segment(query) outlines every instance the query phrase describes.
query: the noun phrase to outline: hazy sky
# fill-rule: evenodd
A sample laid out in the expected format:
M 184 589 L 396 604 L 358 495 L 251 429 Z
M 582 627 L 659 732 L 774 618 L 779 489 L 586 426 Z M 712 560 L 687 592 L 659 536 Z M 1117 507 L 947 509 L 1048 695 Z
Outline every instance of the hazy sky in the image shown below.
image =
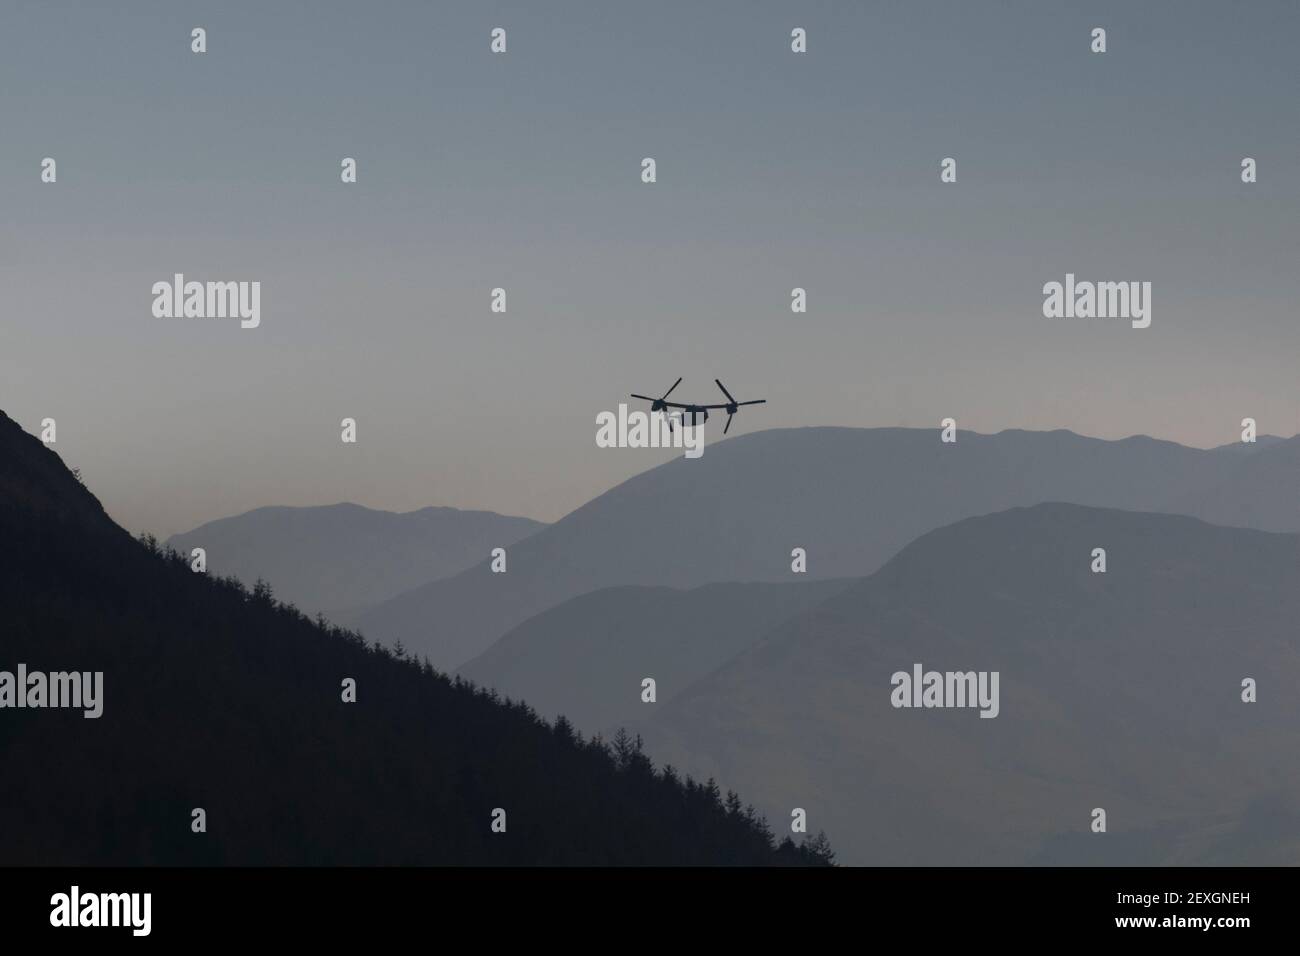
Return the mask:
M 0 407 L 34 433 L 45 416 L 58 419 L 58 450 L 127 528 L 167 534 L 260 505 L 352 502 L 401 510 L 447 504 L 553 519 L 670 453 L 596 448 L 595 414 L 686 377 L 675 397 L 715 402 L 717 375 L 741 398 L 767 397 L 731 430 L 818 424 L 937 426 L 946 415 L 975 430 L 1064 427 L 1105 438 L 1144 433 L 1202 446 L 1234 441 L 1246 415 L 1268 433 L 1300 430 L 1300 68 L 1300 3 L 1284 2 L 649 2 L 66 3 L 9 1 L 0 16 Z M 244 331 L 234 319 L 155 319 L 150 286 L 178 271 L 192 279 L 261 281 L 261 328 Z M 1153 324 L 1042 317 L 1042 285 L 1070 271 L 1081 279 L 1152 282 Z M 339 183 L 342 157 L 358 159 L 359 183 Z M 1108 29 L 1108 53 L 1088 52 L 1092 27 Z M 357 418 L 359 443 L 341 444 L 339 420 Z M 808 289 L 808 314 L 789 312 L 793 286 Z M 1242 157 L 1258 159 L 1259 183 L 1240 183 Z M 789 52 L 794 26 L 808 29 L 809 53 Z M 938 162 L 957 159 L 958 183 L 940 184 Z M 489 30 L 508 30 L 508 53 L 489 52 Z M 488 311 L 494 286 L 507 288 L 508 314 Z M 208 29 L 208 53 L 190 53 L 192 27 Z M 58 183 L 39 182 L 43 157 L 58 160 Z M 657 160 L 658 183 L 640 183 L 640 160 Z

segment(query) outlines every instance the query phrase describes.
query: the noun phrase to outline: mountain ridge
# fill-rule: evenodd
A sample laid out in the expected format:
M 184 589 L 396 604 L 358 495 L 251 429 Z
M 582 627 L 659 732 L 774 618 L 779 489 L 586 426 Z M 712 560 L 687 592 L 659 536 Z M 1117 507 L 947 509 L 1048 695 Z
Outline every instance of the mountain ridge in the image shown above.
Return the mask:
M 820 865 L 830 861 L 825 841 L 776 843 L 766 825 L 713 785 L 658 772 L 635 741 L 623 735 L 609 743 L 576 735 L 568 724 L 540 721 L 531 708 L 467 686 L 339 628 L 317 624 L 261 589 L 191 571 L 188 558 L 133 537 L 114 524 L 53 452 L 0 416 L 0 601 L 6 623 L 1 667 L 102 674 L 101 715 L 87 721 L 80 710 L 6 704 L 0 720 L 0 762 L 7 772 L 0 793 L 0 865 Z
M 855 583 L 836 579 L 808 582 L 754 583 L 712 583 L 690 589 L 629 585 L 599 590 L 575 597 L 518 625 L 483 653 L 457 670 L 460 676 L 526 702 L 546 716 L 562 715 L 581 730 L 604 733 L 643 716 L 642 680 L 654 679 L 657 703 L 663 703 L 764 636 L 772 624 L 813 606 Z
M 1262 496 L 1238 520 L 1247 525 L 1300 531 L 1300 512 L 1287 499 L 1288 455 L 1300 454 L 1300 437 L 1237 456 L 1139 436 L 1118 441 L 1089 438 L 1066 430 L 1043 432 L 1008 430 L 990 436 L 959 431 L 956 444 L 941 444 L 937 430 L 811 427 L 760 431 L 718 442 L 698 460 L 675 459 L 628 479 L 511 548 L 507 574 L 492 574 L 485 561 L 452 577 L 407 591 L 366 611 L 357 622 L 371 637 L 416 648 L 442 666 L 456 667 L 479 655 L 514 626 L 579 594 L 627 584 L 678 587 L 721 581 L 788 581 L 793 547 L 805 548 L 810 579 L 866 576 L 918 535 L 969 516 L 1052 499 L 1139 511 L 1174 511 L 1234 517 L 1224 504 L 1240 497 L 1229 487 L 1235 476 L 1256 471 Z
M 659 758 L 744 789 L 771 818 L 798 805 L 834 833 L 841 856 L 849 864 L 1078 864 L 1295 863 L 1300 856 L 1300 773 L 1289 760 L 1300 704 L 1283 689 L 1300 679 L 1300 647 L 1293 628 L 1300 611 L 1300 534 L 1221 527 L 1190 517 L 1044 503 L 965 519 L 919 537 L 874 574 L 786 623 L 634 726 Z M 900 710 L 890 705 L 891 674 L 917 664 L 940 670 L 1001 672 L 1000 714 L 990 721 L 961 710 Z M 1090 811 L 1099 805 L 1109 813 L 1111 835 L 1090 834 Z M 1245 677 L 1259 680 L 1259 703 L 1240 700 Z M 1094 546 L 1107 549 L 1107 572 L 1091 572 Z
M 250 586 L 259 579 L 270 581 L 280 596 L 309 611 L 322 613 L 341 623 L 348 623 L 354 610 L 375 604 L 411 588 L 458 573 L 497 547 L 508 547 L 546 526 L 536 521 L 484 511 L 432 506 L 405 512 L 390 512 L 344 502 L 325 506 L 267 506 L 206 523 L 168 539 L 167 544 L 185 553 L 198 546 L 206 551 L 208 567 L 218 574 L 231 573 Z

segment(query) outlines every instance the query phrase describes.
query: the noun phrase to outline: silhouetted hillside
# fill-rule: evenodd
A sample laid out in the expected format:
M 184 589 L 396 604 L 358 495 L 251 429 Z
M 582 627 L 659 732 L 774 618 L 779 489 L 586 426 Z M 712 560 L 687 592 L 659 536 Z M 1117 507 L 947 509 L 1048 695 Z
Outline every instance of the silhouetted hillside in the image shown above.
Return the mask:
M 1300 863 L 1300 765 L 1295 761 L 1300 714 L 1300 536 L 1211 526 L 1191 518 L 1048 504 L 966 520 L 923 536 L 871 577 L 788 623 L 637 725 L 655 757 L 745 790 L 774 821 L 802 806 L 811 824 L 833 831 L 842 860 L 854 864 L 1193 863 Z M 981 719 L 976 709 L 894 708 L 891 676 L 918 663 L 928 671 L 999 671 L 999 715 Z M 1091 833 L 1092 809 L 1106 809 L 1108 833 Z M 1242 702 L 1242 679 L 1258 681 L 1258 702 Z M 1092 549 L 1107 551 L 1107 572 L 1092 573 Z
M 537 521 L 482 511 L 462 511 L 452 508 L 428 508 L 406 513 L 378 511 L 347 503 L 321 507 L 267 507 L 208 523 L 168 540 L 167 544 L 184 553 L 201 546 L 206 552 L 209 572 L 218 576 L 233 575 L 251 587 L 259 578 L 273 583 L 279 597 L 313 613 L 320 611 L 339 617 L 415 587 L 457 573 L 486 558 L 494 547 L 506 547 L 546 526 Z
M 1142 437 L 1107 442 L 1067 432 L 1005 431 L 992 436 L 960 431 L 956 444 L 941 443 L 938 429 L 803 428 L 753 433 L 712 444 L 698 460 L 677 459 L 630 479 L 511 548 L 507 574 L 491 573 L 487 560 L 454 577 L 418 588 L 373 608 L 358 620 L 367 636 L 390 643 L 399 639 L 442 666 L 455 667 L 479 655 L 514 626 L 581 593 L 628 584 L 685 587 L 719 581 L 790 581 L 791 549 L 807 549 L 809 578 L 840 578 L 867 575 L 921 534 L 967 517 L 1051 500 L 1140 511 L 1181 511 L 1218 514 L 1237 508 L 1236 477 L 1256 468 L 1278 488 L 1292 488 L 1295 474 L 1286 457 L 1300 453 L 1300 438 L 1237 453 L 1195 449 Z M 1241 515 L 1249 525 L 1272 530 L 1300 530 L 1300 508 L 1286 495 L 1272 495 Z
M 798 583 L 712 584 L 689 590 L 660 587 L 626 587 L 605 589 L 575 598 L 520 625 L 459 671 L 462 676 L 530 704 L 545 716 L 565 715 L 580 730 L 599 733 L 625 722 L 646 718 L 648 705 L 641 700 L 642 680 L 648 677 L 656 681 L 656 704 L 664 704 L 696 681 L 760 640 L 774 625 L 816 605 L 856 582 L 836 580 Z
M 820 862 L 824 857 L 786 843 L 774 850 L 768 832 L 734 797 L 724 802 L 716 789 L 656 773 L 632 740 L 620 739 L 615 747 L 578 740 L 566 725 L 548 726 L 525 707 L 503 703 L 422 667 L 367 648 L 354 633 L 318 626 L 265 592 L 189 572 L 188 562 L 133 539 L 114 525 L 53 454 L 0 413 L 0 604 L 3 608 L 2 671 L 103 671 L 103 714 L 86 720 L 80 710 L 0 710 L 0 864 L 755 864 Z M 507 833 L 491 833 L 491 814 L 496 807 L 507 810 Z M 206 810 L 207 833 L 191 832 L 191 810 Z M 341 681 L 357 681 L 357 703 L 341 702 Z

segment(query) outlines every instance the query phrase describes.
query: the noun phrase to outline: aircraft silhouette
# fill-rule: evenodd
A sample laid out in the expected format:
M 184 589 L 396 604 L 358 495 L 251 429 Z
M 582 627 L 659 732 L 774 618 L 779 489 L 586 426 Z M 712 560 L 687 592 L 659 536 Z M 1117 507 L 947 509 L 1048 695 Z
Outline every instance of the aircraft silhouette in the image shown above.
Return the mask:
M 632 393 L 631 397 L 651 401 L 651 412 L 663 411 L 669 408 L 681 409 L 683 421 L 688 413 L 691 417 L 691 425 L 695 427 L 697 415 L 702 415 L 704 423 L 708 421 L 708 413 L 710 409 L 726 409 L 727 419 L 723 434 L 727 434 L 733 417 L 741 406 L 765 403 L 766 400 L 737 401 L 719 380 L 715 378 L 715 383 L 728 399 L 727 403 L 717 404 L 676 403 L 667 401 L 668 397 L 683 380 L 680 376 L 675 383 L 659 398 Z M 669 422 L 670 432 L 673 428 L 671 416 Z

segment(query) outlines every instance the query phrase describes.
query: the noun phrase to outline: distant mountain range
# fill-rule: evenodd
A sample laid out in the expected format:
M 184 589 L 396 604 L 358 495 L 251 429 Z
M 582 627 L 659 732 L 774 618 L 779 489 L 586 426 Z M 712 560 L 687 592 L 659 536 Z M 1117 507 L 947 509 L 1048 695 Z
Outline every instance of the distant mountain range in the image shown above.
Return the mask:
M 1300 765 L 1294 760 L 1300 733 L 1300 536 L 1212 526 L 1191 518 L 1048 503 L 965 520 L 924 535 L 872 576 L 785 622 L 712 674 L 657 708 L 637 727 L 654 755 L 689 773 L 711 775 L 754 796 L 770 819 L 786 819 L 794 806 L 832 834 L 844 862 L 884 865 L 1074 863 L 1158 864 L 1300 862 Z M 989 720 L 968 709 L 910 709 L 891 706 L 891 675 L 917 664 L 938 671 L 1000 671 L 1000 714 Z M 1107 811 L 1107 833 L 1090 832 L 1094 807 Z M 1242 702 L 1244 678 L 1258 681 L 1258 703 Z M 1107 552 L 1107 572 L 1092 572 L 1092 550 Z
M 447 669 L 467 663 L 523 622 L 572 598 L 605 588 L 630 585 L 684 588 L 710 582 L 792 582 L 791 550 L 806 548 L 808 578 L 840 578 L 868 575 L 919 535 L 967 517 L 1050 501 L 1141 511 L 1184 513 L 1214 521 L 1272 530 L 1300 530 L 1295 491 L 1300 437 L 1205 451 L 1143 437 L 1108 442 L 1067 432 L 1004 431 L 992 436 L 960 431 L 956 444 L 941 443 L 938 430 L 805 428 L 756 432 L 714 444 L 697 460 L 678 459 L 636 476 L 509 548 L 508 572 L 493 573 L 486 558 L 459 574 L 423 585 L 370 608 L 355 619 L 368 637 L 405 645 Z
M 547 717 L 565 716 L 583 730 L 612 731 L 622 724 L 643 718 L 648 708 L 642 700 L 642 679 L 654 678 L 657 703 L 662 704 L 763 638 L 774 625 L 811 608 L 855 582 L 836 580 L 799 583 L 717 583 L 689 590 L 632 586 L 605 589 L 578 597 L 527 620 L 458 671 L 459 675 L 528 703 Z
M 529 708 L 466 687 L 411 661 L 367 645 L 354 632 L 318 626 L 261 590 L 191 571 L 188 559 L 126 535 L 54 454 L 0 412 L 0 606 L 3 610 L 0 674 L 0 865 L 679 864 L 820 864 L 829 859 L 825 842 L 778 844 L 735 794 L 724 797 L 716 786 L 657 772 L 634 741 L 621 736 L 611 745 L 578 737 L 567 723 L 545 724 Z M 13 707 L 13 678 L 25 672 L 102 672 L 101 715 L 87 720 L 81 708 L 48 709 L 44 688 L 24 710 Z M 356 702 L 343 701 L 344 681 L 355 680 Z M 203 810 L 204 830 L 196 831 L 195 808 Z
M 171 538 L 166 544 L 186 554 L 196 547 L 204 548 L 210 573 L 235 576 L 251 587 L 259 578 L 271 583 L 277 596 L 309 612 L 324 612 L 336 619 L 420 585 L 452 575 L 486 558 L 494 547 L 506 547 L 546 526 L 532 519 L 436 506 L 406 513 L 373 510 L 349 503 L 317 507 L 266 507 L 209 523 Z
M 1300 437 L 1200 450 L 1142 437 L 1109 442 L 1062 432 L 963 433 L 949 446 L 932 430 L 812 428 L 750 433 L 636 476 L 550 526 L 444 509 L 394 516 L 358 508 L 264 509 L 172 539 L 176 546 L 223 554 L 308 609 L 336 594 L 359 599 L 418 584 L 336 620 L 358 620 L 366 638 L 406 649 L 489 689 L 484 695 L 364 645 L 352 631 L 316 627 L 259 592 L 204 577 L 125 538 L 50 452 L 0 430 L 21 452 L 0 461 L 0 526 L 11 540 L 1 595 L 14 608 L 19 649 L 30 659 L 57 648 L 60 660 L 107 660 L 132 705 L 120 734 L 91 751 L 87 735 L 44 721 L 15 744 L 0 734 L 0 757 L 40 766 L 43 753 L 71 754 L 73 769 L 41 768 L 73 788 L 103 779 L 144 806 L 143 785 L 181 804 L 207 786 L 244 834 L 284 829 L 271 857 L 258 857 L 263 841 L 221 843 L 221 860 L 363 860 L 553 861 L 820 862 L 826 848 L 772 847 L 753 814 L 712 787 L 681 783 L 678 773 L 741 790 L 784 835 L 794 807 L 831 835 L 842 862 L 883 864 L 1300 863 L 1300 771 L 1291 760 L 1300 726 L 1300 636 Z M 892 707 L 891 676 L 913 669 L 999 673 L 999 716 L 983 719 L 972 709 Z M 530 829 L 525 847 L 480 839 L 470 807 L 504 793 L 600 825 L 582 840 Z M 196 847 L 149 817 L 126 828 L 151 860 L 187 860 Z M 420 833 L 421 794 L 474 838 L 403 845 L 397 825 Z M 239 801 L 264 786 L 310 807 L 306 819 L 283 822 Z M 363 673 L 367 708 L 340 712 L 334 687 L 341 673 Z M 609 735 L 624 724 L 648 743 L 644 754 L 624 735 L 615 751 L 576 739 L 572 730 Z M 18 786 L 14 798 L 30 821 L 71 808 L 42 808 L 39 788 Z M 360 819 L 378 850 L 335 836 Z M 277 734 L 245 755 L 236 742 L 268 726 Z M 206 760 L 232 765 L 234 783 L 212 784 Z M 508 548 L 506 574 L 488 568 L 492 547 Z M 662 828 L 677 814 L 690 821 L 685 841 Z M 332 797 L 298 787 L 337 775 Z M 576 791 L 619 794 L 614 812 Z M 1258 702 L 1242 702 L 1242 679 L 1258 680 Z M 807 551 L 807 574 L 791 572 L 793 548 Z M 156 712 L 192 714 L 175 725 L 157 726 Z M 673 764 L 671 776 L 655 776 L 646 755 Z M 1107 833 L 1089 830 L 1097 807 L 1107 811 Z M 201 761 L 183 742 L 214 739 Z M 1093 549 L 1106 549 L 1107 571 L 1092 572 Z M 655 680 L 656 702 L 641 699 L 644 679 Z M 94 859 L 130 857 L 118 843 Z M 353 581 L 357 567 L 389 569 Z M 338 740 L 351 762 L 338 771 Z

